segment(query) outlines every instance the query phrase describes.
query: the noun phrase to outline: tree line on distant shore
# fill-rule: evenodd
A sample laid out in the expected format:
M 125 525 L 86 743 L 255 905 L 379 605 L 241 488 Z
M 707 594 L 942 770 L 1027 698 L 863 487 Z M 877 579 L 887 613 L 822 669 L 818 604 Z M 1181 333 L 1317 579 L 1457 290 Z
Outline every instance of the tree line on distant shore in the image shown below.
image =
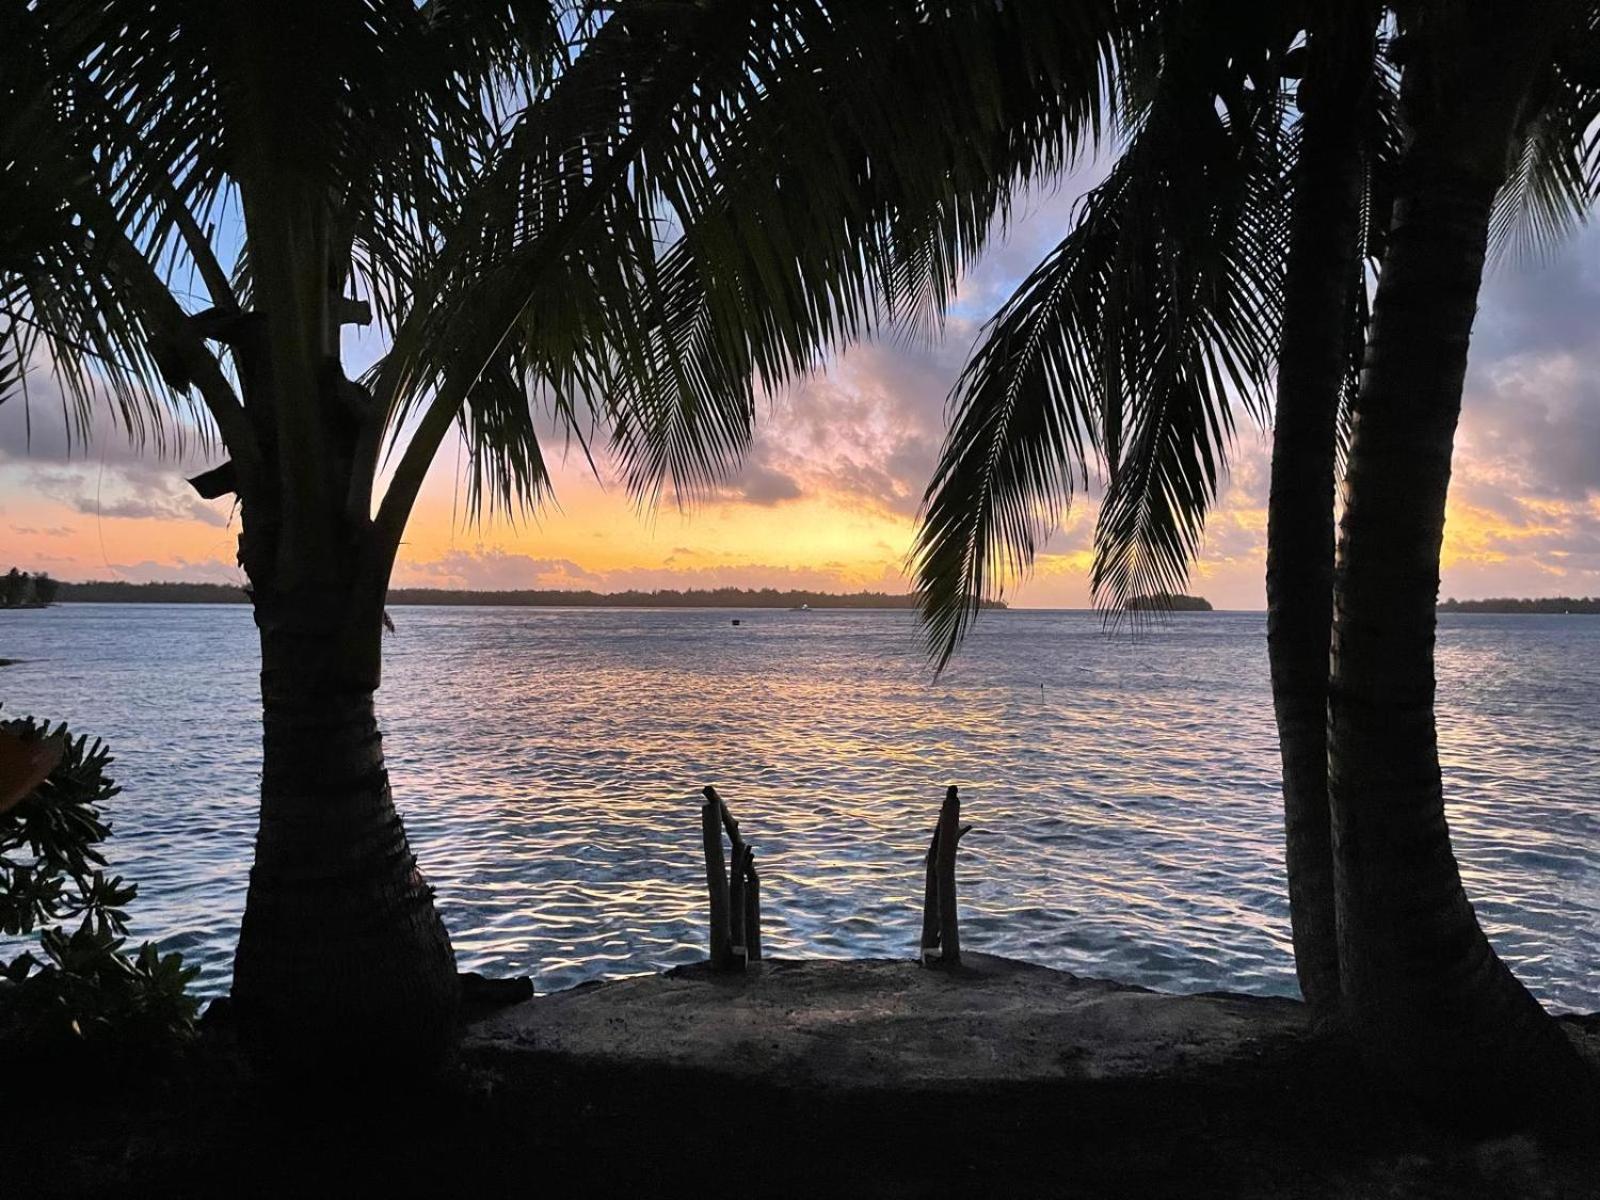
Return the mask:
M 1438 606 L 1439 612 L 1535 614 L 1600 614 L 1600 597 L 1548 597 L 1544 598 L 1490 598 L 1479 600 L 1459 600 L 1452 598 L 1442 601 Z
M 836 593 L 768 588 L 668 589 L 606 593 L 589 590 L 542 590 L 532 589 L 489 591 L 450 589 L 401 588 L 389 590 L 387 602 L 390 606 L 417 605 L 563 607 L 799 608 L 911 609 L 917 604 L 915 596 L 876 592 Z M 243 586 L 217 583 L 97 581 L 59 584 L 51 580 L 52 597 L 65 602 L 108 603 L 247 603 L 250 598 Z M 993 601 L 988 607 L 1005 608 L 1004 602 Z
M 491 590 L 400 588 L 389 590 L 387 603 L 392 606 L 430 605 L 560 607 L 701 607 L 907 609 L 917 605 L 916 596 L 877 592 L 835 593 L 767 588 L 669 589 L 607 593 L 585 590 L 531 589 Z M 110 603 L 247 603 L 250 598 L 243 586 L 221 583 L 98 581 L 75 583 L 58 581 L 41 572 L 33 576 L 14 568 L 0 580 L 0 607 L 41 606 L 57 602 Z M 1525 614 L 1600 614 L 1600 597 L 1560 597 L 1526 598 L 1499 597 L 1474 600 L 1445 599 L 1438 604 L 1439 612 Z M 1128 611 L 1213 611 L 1210 603 L 1201 597 L 1178 594 L 1130 597 L 1125 606 Z M 984 607 L 1006 609 L 1005 601 L 987 600 Z
M 0 579 L 0 608 L 44 607 L 53 603 L 57 600 L 61 584 L 44 573 L 30 574 L 13 567 Z

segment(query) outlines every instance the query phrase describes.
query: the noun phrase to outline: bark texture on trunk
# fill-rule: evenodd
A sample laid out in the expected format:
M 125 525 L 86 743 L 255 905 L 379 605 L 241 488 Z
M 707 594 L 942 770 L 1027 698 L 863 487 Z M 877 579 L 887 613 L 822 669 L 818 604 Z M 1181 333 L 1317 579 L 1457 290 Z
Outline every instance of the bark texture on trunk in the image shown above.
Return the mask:
M 338 685 L 324 664 L 336 661 L 340 646 L 320 633 L 296 632 L 258 599 L 257 619 L 262 629 L 264 745 L 260 827 L 235 965 L 233 993 L 243 1035 L 257 1061 L 275 1074 L 423 1073 L 438 1063 L 453 1035 L 460 992 L 452 948 L 392 802 L 370 688 Z
M 1297 167 L 1278 371 L 1267 538 L 1268 648 L 1282 765 L 1288 887 L 1297 975 L 1304 998 L 1321 1017 L 1335 1013 L 1340 1001 L 1332 848 L 1327 789 L 1327 691 L 1332 615 L 1336 427 L 1348 369 L 1351 314 L 1362 272 L 1361 229 L 1365 170 L 1361 120 L 1373 82 L 1375 13 L 1362 4 L 1344 6 L 1312 34 L 1302 95 L 1301 147 Z
M 1504 175 L 1506 151 L 1553 24 L 1539 28 L 1551 9 L 1531 1 L 1516 8 L 1499 3 L 1436 9 L 1456 26 L 1423 30 L 1434 41 L 1415 79 L 1409 61 L 1404 95 L 1411 129 L 1374 315 L 1349 464 L 1339 550 L 1329 716 L 1329 776 L 1336 873 L 1340 969 L 1345 1011 L 1373 1063 L 1457 1117 L 1482 1125 L 1593 1120 L 1593 1080 L 1564 1034 L 1493 952 L 1464 894 L 1446 823 L 1434 717 L 1435 608 L 1452 450 L 1494 195 Z

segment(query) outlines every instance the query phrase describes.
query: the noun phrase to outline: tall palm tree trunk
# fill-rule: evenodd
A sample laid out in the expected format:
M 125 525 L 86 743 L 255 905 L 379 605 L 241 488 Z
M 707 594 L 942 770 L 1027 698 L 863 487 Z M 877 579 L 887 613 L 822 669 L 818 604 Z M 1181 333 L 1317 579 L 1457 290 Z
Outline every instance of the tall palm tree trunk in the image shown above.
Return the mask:
M 323 494 L 338 497 L 350 488 L 359 427 L 341 415 L 331 372 L 305 386 L 298 398 L 320 424 L 320 437 L 295 442 L 276 425 L 290 392 L 270 351 L 270 312 L 234 345 L 242 384 L 256 426 L 267 482 L 243 500 L 239 560 L 251 582 L 262 660 L 263 752 L 260 823 L 234 968 L 233 995 L 243 1039 L 257 1064 L 279 1076 L 424 1074 L 441 1060 L 454 1032 L 460 992 L 452 947 L 393 805 L 373 703 L 380 677 L 384 579 L 369 586 L 359 579 L 357 551 L 371 529 L 352 524 L 336 501 L 301 505 L 298 514 L 280 501 L 295 481 L 284 473 L 280 446 L 291 444 L 300 469 L 324 480 Z M 351 547 L 329 564 L 325 547 Z
M 1336 1012 L 1340 999 L 1331 834 L 1327 792 L 1327 691 L 1334 566 L 1334 487 L 1337 421 L 1349 368 L 1351 317 L 1356 289 L 1362 286 L 1363 112 L 1372 81 L 1376 11 L 1361 4 L 1334 6 L 1338 13 L 1313 30 L 1301 92 L 1302 119 L 1279 357 L 1267 538 L 1268 649 L 1282 763 L 1288 885 L 1296 966 L 1303 997 L 1320 1016 Z
M 260 827 L 235 965 L 233 995 L 245 1034 L 259 1062 L 282 1075 L 340 1067 L 362 1071 L 422 1071 L 438 1060 L 453 1031 L 459 989 L 452 949 L 392 802 L 370 687 L 340 681 L 350 644 L 337 630 L 340 614 L 336 594 L 297 605 L 257 588 L 256 617 L 261 639 L 264 730 Z
M 1435 610 L 1451 457 L 1493 202 L 1533 79 L 1551 43 L 1559 3 L 1490 3 L 1428 7 L 1401 91 L 1409 131 L 1392 227 L 1378 290 L 1349 463 L 1339 551 L 1329 715 L 1329 778 L 1333 823 L 1341 981 L 1346 1012 L 1373 1063 L 1466 1119 L 1497 1124 L 1594 1114 L 1593 1082 L 1568 1040 L 1490 948 L 1463 890 L 1445 819 L 1434 713 Z

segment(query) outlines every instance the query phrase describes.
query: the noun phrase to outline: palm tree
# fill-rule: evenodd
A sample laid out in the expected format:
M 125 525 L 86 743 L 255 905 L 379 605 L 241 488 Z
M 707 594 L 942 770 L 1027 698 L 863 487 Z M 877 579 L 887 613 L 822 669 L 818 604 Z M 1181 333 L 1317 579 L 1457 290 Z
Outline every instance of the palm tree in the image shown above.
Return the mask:
M 1265 418 L 1274 356 L 1278 366 L 1273 493 L 1269 521 L 1269 642 L 1284 764 L 1287 853 L 1297 963 L 1305 996 L 1321 1013 L 1336 1008 L 1339 996 L 1325 780 L 1326 656 L 1331 616 L 1332 500 L 1337 413 L 1352 389 L 1364 314 L 1360 272 L 1381 212 L 1392 82 L 1373 57 L 1376 6 L 1314 3 L 1274 8 L 1221 2 L 1171 6 L 1142 73 L 1124 85 L 1127 144 L 1104 183 L 1084 198 L 1072 231 L 994 319 L 954 391 L 952 432 L 928 498 L 918 549 L 923 608 L 936 656 L 944 662 L 977 612 L 976 602 L 1027 563 L 1065 500 L 1088 481 L 1090 460 L 1098 457 L 1110 477 L 1095 534 L 1094 591 L 1102 603 L 1119 612 L 1132 596 L 1181 591 L 1228 451 L 1235 403 Z
M 1327 780 L 1327 686 L 1333 598 L 1335 477 L 1341 413 L 1347 411 L 1365 330 L 1364 263 L 1375 250 L 1387 204 L 1369 202 L 1384 185 L 1392 123 L 1383 119 L 1390 88 L 1375 54 L 1380 5 L 1330 2 L 1307 5 L 1304 73 L 1295 100 L 1300 114 L 1277 361 L 1266 563 L 1269 660 L 1282 766 L 1286 868 L 1297 975 L 1304 998 L 1320 1017 L 1336 1016 L 1341 1000 Z
M 1061 6 L 952 1 L 708 0 L 702 3 L 412 0 L 43 0 L 0 13 L 0 394 L 23 393 L 36 355 L 66 382 L 69 419 L 80 432 L 102 396 L 134 439 L 215 436 L 228 459 L 192 482 L 204 496 L 236 495 L 240 508 L 239 561 L 249 581 L 262 654 L 263 755 L 260 831 L 235 966 L 234 996 L 245 1034 L 262 1059 L 287 1069 L 357 1063 L 409 1070 L 448 1040 L 458 991 L 451 948 L 392 801 L 375 711 L 384 592 L 425 472 L 453 427 L 470 453 L 473 505 L 487 511 L 536 505 L 550 486 L 535 421 L 543 411 L 584 446 L 605 437 L 641 497 L 692 490 L 737 460 L 749 437 L 756 385 L 778 386 L 850 336 L 936 314 L 1018 183 L 1058 168 L 1097 127 L 1120 21 L 1139 18 L 1139 0 Z M 344 371 L 342 330 L 370 323 L 391 348 L 360 380 Z M 394 471 L 380 496 L 378 467 L 387 449 Z
M 1536 1112 L 1590 1128 L 1600 1112 L 1595 1081 L 1565 1036 L 1501 962 L 1485 939 L 1463 890 L 1447 830 L 1434 717 L 1434 646 L 1440 559 L 1453 441 L 1494 207 L 1520 137 L 1545 105 L 1557 36 L 1571 33 L 1572 6 L 1556 0 L 1420 5 L 1406 14 L 1408 47 L 1401 94 L 1406 137 L 1387 248 L 1375 295 L 1366 369 L 1357 401 L 1340 531 L 1329 711 L 1329 774 L 1343 994 L 1368 1055 L 1444 1101 L 1480 1119 L 1501 1120 Z M 1593 33 L 1592 15 L 1579 31 Z
M 1397 163 L 1394 78 L 1373 54 L 1384 13 L 1379 5 L 1289 5 L 1254 19 L 1224 3 L 1175 9 L 1153 83 L 1135 91 L 1125 151 L 1081 205 L 1071 232 L 991 323 L 952 396 L 952 431 L 927 499 L 918 548 L 923 609 L 935 658 L 945 662 L 984 598 L 1027 561 L 1095 457 L 1110 475 L 1096 530 L 1095 592 L 1114 608 L 1136 594 L 1180 590 L 1215 490 L 1236 401 L 1260 413 L 1269 365 L 1276 356 L 1278 389 L 1269 524 L 1269 643 L 1284 765 L 1290 887 L 1298 970 L 1307 1000 L 1331 1016 L 1351 993 L 1342 969 L 1363 952 L 1342 918 L 1346 881 L 1329 807 L 1328 662 L 1333 605 L 1333 474 L 1366 326 L 1362 269 L 1383 264 Z M 1517 170 L 1499 195 L 1495 230 L 1503 241 L 1557 234 L 1594 192 L 1582 168 L 1594 92 L 1547 61 L 1536 106 L 1501 146 Z M 1288 111 L 1278 79 L 1305 73 L 1290 136 L 1275 122 Z M 1373 1046 L 1394 1047 L 1371 1023 L 1376 1001 L 1348 1012 Z M 1523 1013 L 1551 1047 L 1554 1027 L 1535 1006 Z M 1295 181 L 1292 210 L 1285 219 L 1276 186 L 1286 174 Z M 1386 995 L 1382 970 L 1365 974 L 1372 995 Z M 1424 977 L 1435 955 L 1412 964 Z

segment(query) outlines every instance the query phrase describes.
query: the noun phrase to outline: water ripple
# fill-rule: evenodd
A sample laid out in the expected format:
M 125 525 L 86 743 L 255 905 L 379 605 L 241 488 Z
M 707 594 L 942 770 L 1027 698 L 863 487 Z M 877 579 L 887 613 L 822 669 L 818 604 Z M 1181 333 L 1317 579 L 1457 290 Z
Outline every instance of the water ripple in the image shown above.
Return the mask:
M 397 800 L 466 969 L 533 975 L 540 990 L 687 962 L 705 954 L 697 789 L 708 781 L 722 788 L 759 853 L 766 943 L 775 955 L 910 954 L 920 926 L 923 849 L 946 783 L 959 783 L 975 832 L 963 845 L 961 884 L 967 945 L 1158 987 L 1294 994 L 1281 851 L 1275 736 L 1259 614 L 1183 615 L 1137 639 L 1106 635 L 1089 613 L 988 613 L 950 672 L 936 682 L 923 670 L 909 613 L 755 612 L 668 611 L 402 608 L 387 647 L 381 709 Z M 60 716 L 112 743 L 125 795 L 117 801 L 113 865 L 141 883 L 137 928 L 201 962 L 206 992 L 226 989 L 254 829 L 259 763 L 254 630 L 243 607 L 67 606 L 0 616 L 0 653 L 28 661 L 0 672 L 7 713 Z M 1600 619 L 1450 616 L 1440 623 L 1440 733 L 1455 841 L 1469 890 L 1490 936 L 1535 992 L 1558 1008 L 1596 1008 L 1590 982 L 1600 965 L 1600 745 L 1590 736 L 1600 675 Z

